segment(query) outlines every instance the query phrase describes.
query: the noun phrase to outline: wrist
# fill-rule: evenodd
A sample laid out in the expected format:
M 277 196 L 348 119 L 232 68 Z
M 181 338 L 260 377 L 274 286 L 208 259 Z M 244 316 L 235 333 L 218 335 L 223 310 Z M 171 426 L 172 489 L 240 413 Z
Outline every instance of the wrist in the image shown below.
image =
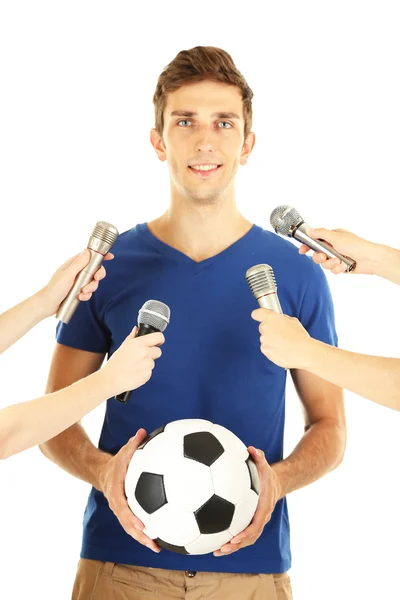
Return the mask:
M 104 365 L 97 373 L 98 377 L 99 384 L 101 387 L 102 392 L 104 392 L 107 397 L 115 396 L 127 390 L 121 388 L 120 378 L 114 374 L 113 362 L 110 358 Z
M 318 357 L 320 343 L 312 337 L 308 337 L 306 341 L 302 350 L 299 354 L 301 357 L 301 362 L 297 368 L 304 370 L 311 370 L 315 364 Z
M 107 481 L 108 472 L 109 468 L 109 463 L 113 457 L 113 455 L 103 452 L 99 456 L 98 462 L 96 466 L 96 471 L 94 474 L 94 487 L 99 491 L 106 497 Z
M 389 265 L 389 267 L 396 263 L 400 265 L 400 251 L 391 247 L 382 244 L 373 244 L 374 247 L 371 252 L 371 270 L 373 275 L 384 277 Z
M 45 286 L 35 294 L 32 298 L 35 305 L 37 311 L 41 319 L 49 317 L 55 314 L 56 310 L 54 308 L 54 304 L 49 297 Z
M 35 319 L 37 323 L 53 314 L 50 307 L 50 303 L 42 289 L 29 298 L 30 307 L 30 311 L 33 319 Z
M 284 469 L 284 465 L 282 461 L 270 465 L 273 471 L 275 476 L 276 496 L 276 501 L 280 500 L 286 496 L 287 492 L 285 484 Z

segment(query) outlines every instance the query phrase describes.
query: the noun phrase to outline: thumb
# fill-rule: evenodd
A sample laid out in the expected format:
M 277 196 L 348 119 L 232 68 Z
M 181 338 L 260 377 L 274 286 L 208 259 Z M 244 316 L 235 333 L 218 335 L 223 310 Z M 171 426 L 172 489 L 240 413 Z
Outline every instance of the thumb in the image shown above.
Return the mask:
M 332 231 L 324 228 L 316 228 L 318 229 L 309 228 L 308 230 L 307 228 L 307 233 L 314 239 L 322 239 L 330 243 L 334 240 L 336 236 L 335 232 Z
M 263 451 L 252 446 L 250 446 L 249 448 L 248 446 L 248 451 L 256 465 L 258 470 L 260 471 L 264 467 L 265 467 L 266 460 L 265 455 Z
M 137 335 L 138 329 L 139 328 L 135 325 L 130 333 L 127 337 L 127 339 L 134 339 Z M 132 437 L 131 439 L 133 439 Z
M 63 265 L 63 270 L 69 270 L 77 274 L 80 271 L 88 264 L 91 256 L 90 250 L 86 249 L 84 251 L 72 258 Z
M 135 436 L 131 437 L 127 444 L 120 450 L 123 454 L 124 458 L 127 462 L 131 459 L 134 453 L 138 448 L 142 442 L 143 442 L 147 435 L 146 431 L 143 429 L 139 429 Z

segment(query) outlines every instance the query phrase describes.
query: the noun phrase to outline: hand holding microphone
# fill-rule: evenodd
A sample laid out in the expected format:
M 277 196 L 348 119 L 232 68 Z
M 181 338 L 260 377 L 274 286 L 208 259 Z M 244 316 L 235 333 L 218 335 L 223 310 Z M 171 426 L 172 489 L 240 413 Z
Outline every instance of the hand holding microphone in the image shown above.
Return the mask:
M 79 297 L 83 288 L 92 282 L 96 274 L 117 238 L 119 234 L 117 229 L 109 223 L 103 221 L 99 221 L 94 228 L 92 234 L 89 239 L 88 246 L 90 257 L 87 264 L 79 274 L 68 294 L 60 306 L 56 316 L 61 321 L 68 324 L 80 302 Z
M 378 245 L 343 229 L 328 230 L 328 229 L 319 228 L 317 229 L 308 229 L 308 235 L 313 239 L 322 238 L 332 246 L 339 252 L 353 256 L 356 261 L 356 266 L 353 270 L 354 273 L 361 274 L 373 274 L 374 270 L 374 263 L 379 255 L 378 249 Z M 312 257 L 314 262 L 321 265 L 324 269 L 329 270 L 334 274 L 338 274 L 346 271 L 347 266 L 336 259 L 328 258 L 325 252 L 315 252 Z M 310 249 L 309 245 L 303 244 L 299 249 L 300 254 L 306 254 Z
M 168 306 L 162 302 L 155 300 L 148 300 L 141 308 L 138 315 L 138 327 L 136 337 L 148 336 L 150 343 L 147 340 L 141 341 L 141 346 L 148 349 L 152 345 L 156 344 L 158 339 L 162 344 L 164 340 L 162 333 L 166 328 L 170 320 L 170 310 Z M 123 391 L 114 397 L 121 402 L 127 403 L 134 388 L 128 386 L 124 388 L 130 391 Z M 146 351 L 149 355 L 149 350 Z
M 354 270 L 356 266 L 356 261 L 348 256 L 342 254 L 329 244 L 328 240 L 311 237 L 309 234 L 310 226 L 304 220 L 295 208 L 286 205 L 282 205 L 274 209 L 270 217 L 270 222 L 275 232 L 285 236 L 292 237 L 301 242 L 309 248 L 318 253 L 323 253 L 329 259 L 338 259 L 343 262 L 346 266 L 345 272 L 350 272 Z
M 133 330 L 118 349 L 111 357 L 99 373 L 104 380 L 104 387 L 110 390 L 111 395 L 120 394 L 125 394 L 125 389 L 134 390 L 145 384 L 151 378 L 152 372 L 155 366 L 155 360 L 161 357 L 162 352 L 159 346 L 163 344 L 165 340 L 164 335 L 160 332 L 155 332 L 145 336 L 138 336 L 138 328 L 135 326 Z
M 252 318 L 260 323 L 259 327 L 261 352 L 270 360 L 279 366 L 285 368 L 303 368 L 302 363 L 306 359 L 308 346 L 311 339 L 309 335 L 297 319 L 283 314 L 277 294 L 277 285 L 272 267 L 266 264 L 258 264 L 247 270 L 246 279 L 253 294 L 259 304 L 260 308 L 252 312 Z
M 67 260 L 54 274 L 47 285 L 37 294 L 43 312 L 42 316 L 47 317 L 56 314 L 62 302 L 71 290 L 78 275 L 88 265 L 91 256 L 89 250 L 86 250 Z M 92 281 L 82 287 L 77 293 L 77 297 L 78 301 L 87 301 L 97 289 L 100 281 L 106 276 L 106 271 L 102 265 L 94 274 Z M 105 261 L 114 259 L 113 254 L 109 253 L 104 257 Z

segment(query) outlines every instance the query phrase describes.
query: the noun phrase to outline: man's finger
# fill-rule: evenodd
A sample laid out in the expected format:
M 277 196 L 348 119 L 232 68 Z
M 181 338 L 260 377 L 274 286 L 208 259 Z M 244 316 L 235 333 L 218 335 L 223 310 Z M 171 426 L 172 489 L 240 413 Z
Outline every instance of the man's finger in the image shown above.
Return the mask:
M 135 436 L 132 437 L 127 443 L 120 451 L 122 453 L 123 459 L 125 463 L 129 462 L 133 454 L 137 449 L 145 438 L 147 434 L 144 429 L 139 429 Z

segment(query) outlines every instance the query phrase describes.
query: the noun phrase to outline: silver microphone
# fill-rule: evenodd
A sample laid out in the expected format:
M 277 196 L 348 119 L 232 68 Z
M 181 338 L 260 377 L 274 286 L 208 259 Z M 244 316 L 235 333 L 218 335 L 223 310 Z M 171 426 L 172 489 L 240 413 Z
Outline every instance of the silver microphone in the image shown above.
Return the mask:
M 260 307 L 272 310 L 277 313 L 283 314 L 280 304 L 277 293 L 277 286 L 273 270 L 271 266 L 267 264 L 258 264 L 248 269 L 246 273 L 246 279 L 250 288 Z
M 166 328 L 170 321 L 170 308 L 162 302 L 157 300 L 147 300 L 139 311 L 138 318 L 138 329 L 136 337 L 138 337 L 156 332 L 163 332 Z M 115 398 L 121 402 L 125 403 L 129 400 L 132 390 L 118 394 Z
M 316 252 L 322 252 L 329 258 L 338 258 L 346 264 L 347 268 L 346 272 L 350 272 L 356 267 L 356 261 L 346 256 L 342 255 L 331 247 L 328 243 L 323 240 L 315 240 L 307 234 L 307 230 L 310 226 L 306 223 L 296 209 L 290 206 L 282 205 L 274 209 L 270 216 L 270 223 L 275 232 L 285 236 L 292 237 L 303 243 Z
M 93 280 L 94 275 L 99 268 L 104 258 L 115 242 L 119 234 L 117 229 L 109 223 L 103 221 L 99 221 L 94 228 L 89 240 L 87 247 L 91 254 L 90 260 L 86 267 L 79 273 L 72 288 L 60 306 L 56 316 L 62 322 L 68 324 L 80 302 L 78 298 L 82 288 Z

